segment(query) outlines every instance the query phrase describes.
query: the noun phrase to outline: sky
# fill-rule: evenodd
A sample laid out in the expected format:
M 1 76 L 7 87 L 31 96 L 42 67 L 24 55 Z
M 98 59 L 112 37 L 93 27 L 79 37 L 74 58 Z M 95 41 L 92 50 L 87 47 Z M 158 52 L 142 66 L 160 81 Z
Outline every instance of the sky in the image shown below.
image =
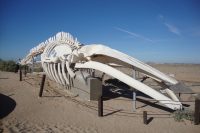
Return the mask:
M 0 58 L 6 60 L 22 58 L 27 55 L 30 49 L 54 35 L 58 32 L 62 31 L 71 33 L 75 37 L 83 44 L 102 44 L 125 53 L 145 62 L 168 63 L 200 63 L 200 0 L 0 0 Z

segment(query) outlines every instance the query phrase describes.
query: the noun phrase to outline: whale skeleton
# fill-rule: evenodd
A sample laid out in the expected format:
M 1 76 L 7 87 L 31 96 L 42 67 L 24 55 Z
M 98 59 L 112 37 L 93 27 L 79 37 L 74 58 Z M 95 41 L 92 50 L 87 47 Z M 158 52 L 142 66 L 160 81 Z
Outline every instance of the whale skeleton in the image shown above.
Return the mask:
M 178 81 L 173 78 L 142 62 L 130 56 L 116 50 L 110 48 L 106 46 L 99 44 L 84 45 L 79 42 L 76 38 L 74 39 L 72 35 L 68 33 L 63 32 L 59 32 L 53 37 L 49 38 L 49 39 L 30 50 L 30 53 L 23 59 L 19 62 L 23 65 L 30 63 L 33 57 L 37 55 L 41 54 L 41 63 L 44 70 L 48 77 L 56 82 L 65 86 L 70 86 L 70 78 L 74 78 L 76 75 L 76 71 L 80 71 L 82 69 L 91 69 L 98 70 L 119 80 L 139 91 L 153 98 L 158 101 L 165 106 L 171 109 L 176 110 L 182 109 L 182 104 L 172 90 L 168 86 L 165 90 L 167 96 L 137 80 L 119 70 L 116 69 L 115 66 L 122 66 L 130 68 L 133 68 L 159 83 L 164 85 L 171 86 L 178 84 Z

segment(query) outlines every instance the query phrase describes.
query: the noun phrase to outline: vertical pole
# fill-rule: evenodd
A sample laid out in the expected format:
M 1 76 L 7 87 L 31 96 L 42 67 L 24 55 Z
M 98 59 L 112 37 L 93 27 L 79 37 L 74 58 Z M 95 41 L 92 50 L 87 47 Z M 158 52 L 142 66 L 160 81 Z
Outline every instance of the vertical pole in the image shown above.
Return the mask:
M 42 97 L 42 93 L 43 93 L 44 86 L 46 75 L 44 73 L 43 75 L 40 87 L 39 97 Z
M 137 91 L 133 90 L 133 112 L 137 111 L 136 110 L 136 92 Z
M 195 107 L 194 120 L 194 124 L 197 125 L 199 124 L 200 120 L 200 99 L 198 98 L 196 98 L 195 101 Z
M 136 72 L 137 72 L 133 66 L 133 68 L 132 75 L 135 80 L 137 78 L 136 75 L 137 77 Z
M 92 77 L 95 77 L 95 71 L 96 70 L 92 69 Z
M 137 78 L 141 77 L 140 76 L 139 71 L 137 71 Z
M 147 111 L 143 111 L 143 122 L 146 126 L 147 124 Z
M 32 57 L 32 74 L 34 71 L 34 57 Z
M 133 88 L 132 87 L 133 91 L 133 112 L 137 111 L 136 110 L 136 90 Z M 133 70 L 132 75 L 135 80 L 137 77 L 136 72 L 137 74 L 137 72 L 133 66 Z
M 103 117 L 103 99 L 101 95 L 98 100 L 98 115 L 99 117 Z
M 19 66 L 19 71 L 20 81 L 22 81 L 22 75 L 21 66 Z

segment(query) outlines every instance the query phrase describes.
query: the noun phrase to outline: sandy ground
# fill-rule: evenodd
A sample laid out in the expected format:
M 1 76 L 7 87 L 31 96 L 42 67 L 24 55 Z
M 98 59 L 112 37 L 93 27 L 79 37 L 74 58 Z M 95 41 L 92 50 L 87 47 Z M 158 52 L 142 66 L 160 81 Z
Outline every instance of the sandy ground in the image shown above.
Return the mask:
M 61 133 L 59 132 L 86 133 L 128 133 L 132 132 L 145 133 L 149 132 L 160 133 L 160 132 L 165 133 L 196 133 L 200 131 L 200 125 L 195 125 L 187 120 L 180 122 L 175 122 L 169 110 L 161 106 L 152 104 L 146 104 L 150 101 L 145 102 L 143 96 L 138 95 L 136 112 L 132 112 L 132 106 L 131 95 L 126 92 L 122 94 L 122 91 L 116 91 L 116 94 L 110 99 L 104 100 L 104 117 L 98 117 L 97 112 L 97 101 L 85 101 L 67 94 L 66 90 L 50 85 L 50 80 L 46 80 L 44 95 L 41 99 L 38 96 L 41 75 L 33 74 L 28 74 L 27 77 L 24 77 L 22 82 L 19 81 L 19 75 L 14 73 L 4 72 L 0 72 L 0 132 L 22 132 L 26 133 L 43 132 L 45 133 L 50 132 Z M 166 73 L 173 73 L 177 79 L 183 82 L 195 92 L 200 93 L 200 65 L 171 65 L 167 64 L 159 65 L 153 64 L 153 66 Z M 144 126 L 143 122 L 142 113 L 144 110 L 148 111 L 149 124 Z M 186 104 L 192 104 L 194 99 L 190 96 L 182 95 L 182 99 L 190 101 Z

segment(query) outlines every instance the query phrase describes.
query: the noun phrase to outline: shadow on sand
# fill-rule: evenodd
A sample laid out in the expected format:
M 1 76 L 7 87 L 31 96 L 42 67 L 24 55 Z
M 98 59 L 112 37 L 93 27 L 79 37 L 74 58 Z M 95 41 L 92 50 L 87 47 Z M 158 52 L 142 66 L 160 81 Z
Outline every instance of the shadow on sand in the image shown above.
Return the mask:
M 16 102 L 11 98 L 7 96 L 0 93 L 0 119 L 1 119 L 5 117 L 13 111 L 16 106 Z
M 130 102 L 133 98 L 133 90 L 127 85 L 120 81 L 116 79 L 109 79 L 105 81 L 105 85 L 103 87 L 103 97 L 105 101 L 107 100 L 114 99 L 119 97 L 123 97 L 129 99 L 127 100 L 128 102 L 130 98 Z M 145 104 L 145 105 L 138 107 L 137 108 L 137 109 L 146 107 L 147 106 L 151 106 L 170 113 L 174 112 L 174 110 L 172 110 L 166 107 L 159 105 L 157 101 L 156 103 L 152 98 L 145 94 L 141 92 L 137 91 L 137 97 L 140 97 L 136 99 L 138 101 Z M 149 123 L 150 122 L 154 119 L 150 118 L 152 119 L 149 119 Z M 120 112 L 118 111 L 114 111 L 114 113 L 117 112 Z M 119 99 L 122 100 L 124 99 Z M 109 113 L 112 114 L 113 114 L 113 113 Z M 116 100 L 118 100 L 117 98 Z M 148 100 L 149 99 L 151 100 Z M 152 102 L 153 101 L 155 102 Z
M 10 79 L 8 78 L 0 78 L 1 79 Z

